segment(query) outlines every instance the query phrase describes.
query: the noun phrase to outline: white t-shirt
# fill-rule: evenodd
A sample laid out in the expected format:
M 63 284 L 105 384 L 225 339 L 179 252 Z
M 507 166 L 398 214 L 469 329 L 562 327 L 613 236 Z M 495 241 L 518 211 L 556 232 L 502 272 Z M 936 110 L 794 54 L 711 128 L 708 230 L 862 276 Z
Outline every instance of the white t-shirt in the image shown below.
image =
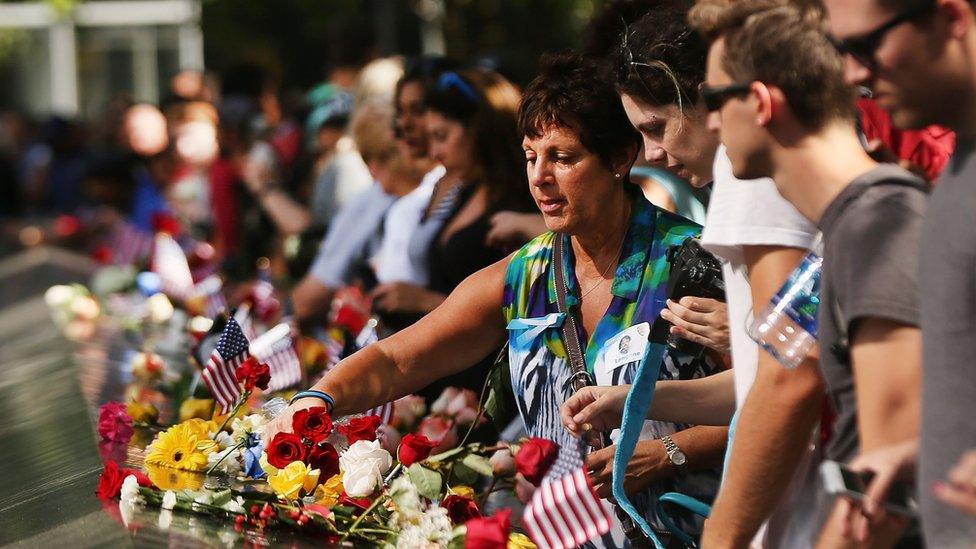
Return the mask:
M 814 245 L 819 230 L 779 194 L 772 179 L 741 180 L 734 177 L 731 165 L 723 145 L 717 152 L 713 168 L 713 187 L 702 237 L 702 246 L 723 259 L 723 274 L 726 287 L 737 409 L 741 407 L 755 379 L 758 368 L 759 346 L 747 335 L 754 307 L 743 251 L 745 245 L 769 245 L 809 249 Z M 807 548 L 812 546 L 811 537 L 820 524 L 815 518 L 805 519 L 801 515 L 814 508 L 815 502 L 809 499 L 816 491 L 809 488 L 816 483 L 816 468 L 810 468 L 811 454 L 807 452 L 782 503 L 752 541 L 751 547 Z
M 397 200 L 390 208 L 386 214 L 383 237 L 378 251 L 373 258 L 373 263 L 376 277 L 379 283 L 405 282 L 425 287 L 428 282 L 426 266 L 415 266 L 408 252 L 408 248 L 411 238 L 421 219 L 428 205 L 437 182 L 444 176 L 445 170 L 441 165 L 426 174 L 417 188 Z
M 716 154 L 713 170 L 713 187 L 701 240 L 704 247 L 723 259 L 723 274 L 726 286 L 737 408 L 741 406 L 756 376 L 759 347 L 748 335 L 747 328 L 752 319 L 753 304 L 742 247 L 749 245 L 769 245 L 809 249 L 816 238 L 817 228 L 779 194 L 772 179 L 741 180 L 734 177 L 731 164 L 726 154 L 725 147 L 721 146 Z

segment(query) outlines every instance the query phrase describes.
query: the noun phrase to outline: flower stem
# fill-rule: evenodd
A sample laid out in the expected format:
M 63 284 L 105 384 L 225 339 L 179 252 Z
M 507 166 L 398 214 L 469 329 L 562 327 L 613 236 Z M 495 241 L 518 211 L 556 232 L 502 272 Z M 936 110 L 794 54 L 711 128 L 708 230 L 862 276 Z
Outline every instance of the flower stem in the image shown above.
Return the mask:
M 225 452 L 223 456 L 207 470 L 204 474 L 207 475 L 211 475 L 218 465 L 227 458 L 227 457 L 233 450 L 237 450 L 243 447 L 247 443 L 247 438 L 246 438 L 233 447 L 232 451 L 228 452 Z
M 381 495 L 374 500 L 371 504 L 350 526 L 347 532 L 343 535 L 342 539 L 343 541 L 356 531 L 358 526 L 364 519 L 368 515 L 377 508 L 380 503 L 385 499 L 386 495 Z
M 235 417 L 249 397 L 251 392 L 249 391 L 244 391 L 238 401 L 218 429 L 217 433 L 221 432 L 231 419 Z

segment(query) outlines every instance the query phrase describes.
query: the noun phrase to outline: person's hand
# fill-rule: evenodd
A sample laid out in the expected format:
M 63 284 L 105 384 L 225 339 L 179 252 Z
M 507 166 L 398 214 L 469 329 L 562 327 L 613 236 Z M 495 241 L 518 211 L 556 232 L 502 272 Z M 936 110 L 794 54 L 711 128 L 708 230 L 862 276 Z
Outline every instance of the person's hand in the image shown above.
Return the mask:
M 561 421 L 569 433 L 576 437 L 603 432 L 619 427 L 621 422 L 622 413 L 625 401 L 630 389 L 629 385 L 618 386 L 587 386 L 578 391 L 567 400 L 560 408 Z
M 486 236 L 486 244 L 491 247 L 504 250 L 515 249 L 544 231 L 544 220 L 540 224 L 541 216 L 536 213 L 522 213 L 510 211 L 502 211 L 493 215 L 490 220 L 491 227 Z
M 723 354 L 728 354 L 730 347 L 730 337 L 727 307 L 725 303 L 713 299 L 689 296 L 685 296 L 676 302 L 669 299 L 666 307 L 660 313 L 661 317 L 673 324 L 670 333 L 686 340 L 706 346 Z
M 403 312 L 426 313 L 431 311 L 435 308 L 444 300 L 444 296 L 438 293 L 430 291 L 420 286 L 402 282 L 396 282 L 378 285 L 370 294 L 374 309 L 385 312 L 391 312 L 396 311 Z
M 647 440 L 637 442 L 633 456 L 628 463 L 624 480 L 624 491 L 629 495 L 639 493 L 653 482 L 671 476 L 673 469 L 662 442 L 658 440 Z M 609 446 L 586 456 L 585 463 L 596 493 L 602 498 L 608 498 L 612 496 L 612 475 L 615 446 Z
M 261 437 L 262 439 L 264 448 L 268 448 L 270 442 L 278 432 L 292 432 L 293 416 L 297 411 L 309 408 L 327 406 L 323 400 L 312 397 L 298 399 L 290 405 L 277 417 L 266 424 Z
M 937 482 L 933 488 L 935 496 L 943 502 L 969 514 L 976 516 L 976 450 L 970 450 L 962 455 L 960 459 L 947 475 L 947 482 Z
M 889 530 L 904 525 L 906 519 L 886 512 L 883 503 L 891 487 L 896 481 L 911 482 L 914 478 L 918 453 L 918 439 L 914 439 L 901 443 L 891 445 L 862 454 L 852 460 L 849 466 L 852 470 L 860 472 L 871 471 L 874 475 L 868 486 L 864 497 L 860 502 L 844 497 L 841 503 L 845 517 L 842 533 L 845 538 L 865 542 L 877 532 L 883 530 Z

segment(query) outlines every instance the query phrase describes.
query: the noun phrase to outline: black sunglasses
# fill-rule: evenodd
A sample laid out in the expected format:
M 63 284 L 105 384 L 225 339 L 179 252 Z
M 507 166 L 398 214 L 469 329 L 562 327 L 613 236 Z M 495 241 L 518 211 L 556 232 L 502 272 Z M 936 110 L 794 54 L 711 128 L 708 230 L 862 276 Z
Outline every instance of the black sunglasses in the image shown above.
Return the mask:
M 728 100 L 734 97 L 740 97 L 746 94 L 751 90 L 751 83 L 739 83 L 716 87 L 709 87 L 703 82 L 699 87 L 699 92 L 703 102 L 708 112 L 712 112 L 721 109 Z
M 927 0 L 921 4 L 897 15 L 874 30 L 860 36 L 847 38 L 840 40 L 833 37 L 829 38 L 835 49 L 842 55 L 849 55 L 866 68 L 873 70 L 877 67 L 875 53 L 887 32 L 900 25 L 926 15 L 934 9 L 936 5 L 935 0 Z

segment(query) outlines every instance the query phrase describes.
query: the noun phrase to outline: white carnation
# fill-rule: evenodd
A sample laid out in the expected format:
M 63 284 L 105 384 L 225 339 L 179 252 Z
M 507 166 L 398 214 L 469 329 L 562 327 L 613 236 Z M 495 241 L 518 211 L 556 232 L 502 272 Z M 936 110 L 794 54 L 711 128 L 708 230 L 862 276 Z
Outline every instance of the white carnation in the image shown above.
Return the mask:
M 446 548 L 453 535 L 453 528 L 447 510 L 439 506 L 432 508 L 423 514 L 419 524 L 406 524 L 401 531 L 397 539 L 397 549 L 403 549 L 423 547 L 424 548 L 431 547 Z
M 237 441 L 241 441 L 252 433 L 261 435 L 268 420 L 261 414 L 251 414 L 241 418 L 235 418 L 231 424 L 233 433 L 232 438 Z
M 213 452 L 208 455 L 208 467 L 212 467 L 219 462 L 216 469 L 217 471 L 221 471 L 229 475 L 235 475 L 242 471 L 242 461 L 241 450 L 231 447 L 217 452 Z
M 406 523 L 418 524 L 423 516 L 424 508 L 419 493 L 415 485 L 405 476 L 400 476 L 395 479 L 391 486 L 390 495 L 396 506 L 397 511 L 393 516 L 394 524 L 401 527 Z

